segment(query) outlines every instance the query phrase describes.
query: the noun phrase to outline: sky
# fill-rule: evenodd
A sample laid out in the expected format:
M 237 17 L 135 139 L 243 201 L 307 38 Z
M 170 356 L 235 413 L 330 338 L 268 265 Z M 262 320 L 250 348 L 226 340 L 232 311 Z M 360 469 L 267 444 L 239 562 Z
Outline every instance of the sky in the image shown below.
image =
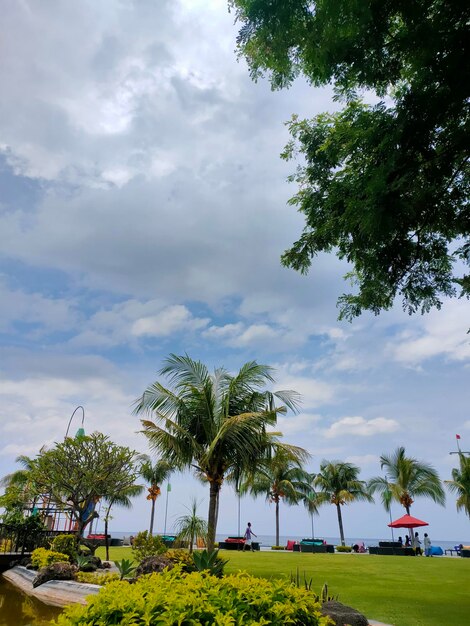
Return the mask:
M 86 432 L 102 431 L 117 443 L 149 452 L 138 418 L 132 414 L 133 403 L 154 380 L 166 355 L 186 353 L 212 367 L 223 366 L 234 372 L 251 359 L 276 368 L 276 389 L 294 389 L 303 395 L 301 411 L 278 420 L 285 441 L 306 447 L 313 457 L 308 468 L 315 473 L 323 459 L 357 463 L 364 480 L 381 474 L 379 457 L 404 445 L 408 455 L 433 464 L 444 480 L 457 464 L 455 434 L 461 434 L 462 449 L 470 450 L 469 376 L 470 370 L 469 301 L 454 299 L 424 316 L 407 316 L 399 304 L 377 317 L 366 313 L 352 322 L 338 322 L 337 298 L 349 288 L 343 277 L 349 268 L 332 254 L 318 257 L 307 277 L 280 266 L 280 256 L 300 235 L 303 220 L 287 202 L 296 190 L 286 179 L 296 166 L 279 158 L 289 138 L 285 124 L 294 113 L 304 118 L 337 108 L 330 90 L 313 88 L 300 79 L 288 90 L 272 92 L 267 79 L 252 83 L 246 65 L 235 53 L 237 28 L 224 0 L 113 0 L 70 2 L 55 0 L 5 0 L 2 5 L 0 48 L 0 432 L 0 476 L 14 470 L 18 454 L 36 455 L 40 447 L 62 440 L 74 407 L 84 405 Z M 429 536 L 470 543 L 469 519 L 456 512 L 454 495 L 448 494 L 445 508 L 425 500 L 416 500 L 411 513 L 429 522 Z M 343 514 L 346 537 L 389 538 L 388 515 L 378 503 L 348 505 Z M 168 507 L 168 529 L 196 496 L 201 516 L 207 515 L 208 490 L 189 474 L 173 475 Z M 262 498 L 241 501 L 242 526 L 250 519 L 257 534 L 274 535 L 274 508 Z M 132 532 L 148 527 L 150 505 L 142 495 L 130 511 L 115 509 L 111 530 Z M 310 536 L 310 520 L 304 508 L 281 506 L 281 535 Z M 237 502 L 231 487 L 222 486 L 218 532 L 237 533 Z M 338 536 L 335 507 L 325 506 L 315 521 L 317 536 Z M 164 500 L 157 501 L 156 528 L 162 531 Z M 393 517 L 405 513 L 395 504 Z

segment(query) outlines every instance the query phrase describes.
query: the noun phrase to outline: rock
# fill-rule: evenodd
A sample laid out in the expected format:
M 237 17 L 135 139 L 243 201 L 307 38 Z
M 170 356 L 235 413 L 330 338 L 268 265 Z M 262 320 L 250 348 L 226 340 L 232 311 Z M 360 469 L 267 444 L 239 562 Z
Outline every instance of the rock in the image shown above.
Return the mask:
M 367 618 L 355 609 L 336 601 L 328 601 L 323 604 L 321 609 L 323 614 L 328 616 L 333 619 L 336 626 L 368 626 L 369 623 Z
M 32 584 L 34 589 L 35 588 L 50 580 L 73 580 L 78 567 L 65 562 L 57 562 L 40 569 Z
M 144 558 L 138 567 L 135 573 L 136 577 L 146 574 L 157 572 L 157 573 L 161 572 L 166 568 L 172 569 L 174 565 L 169 559 L 164 556 L 158 555 Z

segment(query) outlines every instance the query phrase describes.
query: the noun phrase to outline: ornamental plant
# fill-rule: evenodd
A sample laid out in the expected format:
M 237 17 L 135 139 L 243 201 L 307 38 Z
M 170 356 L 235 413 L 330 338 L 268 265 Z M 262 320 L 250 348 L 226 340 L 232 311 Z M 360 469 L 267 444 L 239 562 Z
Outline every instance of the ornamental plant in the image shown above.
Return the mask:
M 159 536 L 153 536 L 147 531 L 140 531 L 135 537 L 133 541 L 132 548 L 133 554 L 136 560 L 140 562 L 147 557 L 160 555 L 166 552 L 167 549 L 163 542 L 162 538 Z
M 52 540 L 51 545 L 51 549 L 57 552 L 68 555 L 70 561 L 72 562 L 76 561 L 78 555 L 77 550 L 77 539 L 75 535 L 71 534 L 64 534 L 62 535 L 58 535 Z
M 245 573 L 240 573 L 219 579 L 201 572 L 185 574 L 177 567 L 170 571 L 143 577 L 133 584 L 123 581 L 110 583 L 95 596 L 91 597 L 86 606 L 74 605 L 68 606 L 55 624 L 61 626 L 75 626 L 129 624 L 140 626 L 157 623 L 161 626 L 173 626 L 177 624 L 213 624 L 217 626 L 232 626 L 236 624 L 255 626 L 266 624 L 273 626 L 326 626 L 332 623 L 329 618 L 321 615 L 320 606 L 312 593 L 295 587 L 285 580 L 268 580 L 256 578 Z
M 32 552 L 31 556 L 31 560 L 33 567 L 40 569 L 48 566 L 54 563 L 61 562 L 68 562 L 70 557 L 66 554 L 61 553 L 53 550 L 49 550 L 45 548 L 37 548 Z

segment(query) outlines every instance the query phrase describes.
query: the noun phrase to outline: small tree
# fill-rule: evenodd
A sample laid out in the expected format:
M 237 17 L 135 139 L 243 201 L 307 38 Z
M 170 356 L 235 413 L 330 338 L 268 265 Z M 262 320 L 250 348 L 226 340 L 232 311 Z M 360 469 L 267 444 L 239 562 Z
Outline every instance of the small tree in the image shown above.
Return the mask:
M 31 474 L 35 485 L 42 493 L 47 493 L 56 504 L 69 509 L 76 524 L 78 537 L 82 537 L 85 528 L 97 515 L 95 508 L 98 501 L 103 498 L 111 498 L 123 493 L 133 485 L 138 475 L 136 464 L 138 456 L 136 452 L 126 447 L 116 445 L 110 441 L 108 437 L 100 433 L 93 433 L 92 435 L 73 439 L 67 437 L 64 442 L 58 443 L 50 450 L 43 450 L 32 462 Z
M 189 546 L 189 552 L 192 554 L 194 542 L 201 538 L 205 542 L 207 539 L 207 535 L 208 529 L 206 521 L 197 515 L 197 508 L 198 504 L 195 498 L 191 503 L 190 507 L 186 507 L 189 513 L 178 518 L 175 525 L 177 536 L 177 541 L 188 542 Z

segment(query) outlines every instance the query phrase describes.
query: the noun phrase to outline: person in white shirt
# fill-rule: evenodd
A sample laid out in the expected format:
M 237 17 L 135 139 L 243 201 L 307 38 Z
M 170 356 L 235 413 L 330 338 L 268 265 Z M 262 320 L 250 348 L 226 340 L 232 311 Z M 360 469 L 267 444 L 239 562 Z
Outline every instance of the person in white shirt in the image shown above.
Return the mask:
M 425 556 L 427 557 L 432 556 L 431 553 L 431 541 L 427 533 L 425 533 L 424 536 L 424 548 Z
M 416 555 L 422 555 L 421 544 L 421 542 L 419 538 L 419 533 L 415 532 L 414 536 L 412 538 L 412 547 L 415 549 Z

